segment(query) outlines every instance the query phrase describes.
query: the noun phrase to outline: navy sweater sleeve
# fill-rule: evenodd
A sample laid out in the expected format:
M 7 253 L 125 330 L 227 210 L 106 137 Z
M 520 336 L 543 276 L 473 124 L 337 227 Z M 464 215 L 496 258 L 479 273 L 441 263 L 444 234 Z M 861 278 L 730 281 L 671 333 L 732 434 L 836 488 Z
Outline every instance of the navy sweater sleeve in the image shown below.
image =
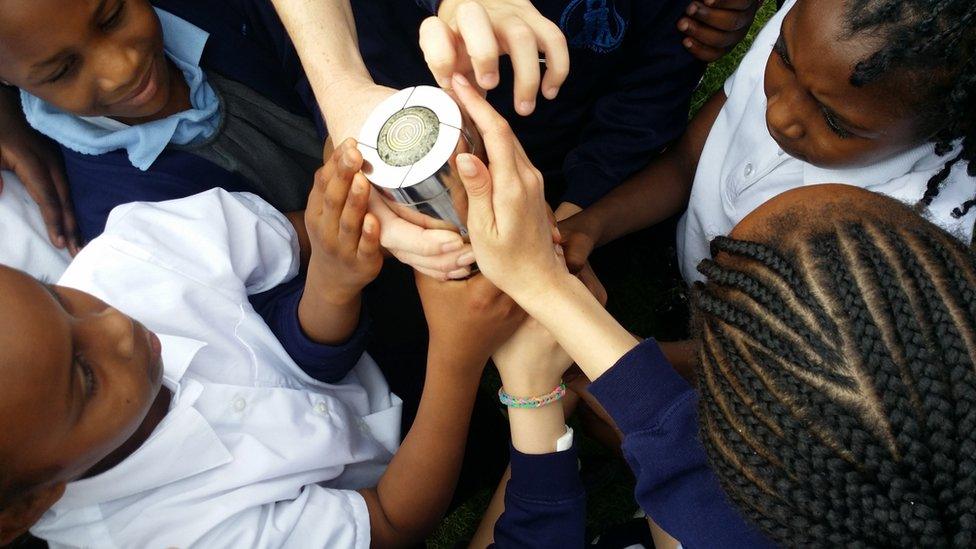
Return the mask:
M 738 548 L 776 547 L 744 519 L 727 499 L 707 461 L 705 451 L 697 436 L 697 395 L 693 388 L 674 371 L 654 340 L 648 339 L 623 356 L 610 370 L 591 384 L 590 391 L 606 409 L 624 434 L 623 452 L 637 479 L 636 494 L 638 503 L 661 527 L 688 548 L 709 547 Z
M 511 448 L 511 465 L 512 475 L 506 487 L 505 498 L 505 511 L 496 523 L 494 531 L 494 548 L 522 547 L 566 549 L 584 546 L 585 536 L 585 493 L 579 476 L 577 462 L 577 450 L 575 445 L 569 450 L 541 455 L 528 455 Z
M 416 0 L 417 4 L 423 9 L 432 15 L 436 15 L 440 5 L 441 0 Z
M 357 363 L 366 349 L 368 322 L 366 312 L 361 312 L 359 324 L 348 340 L 341 345 L 334 346 L 319 344 L 309 339 L 302 330 L 298 318 L 298 306 L 303 294 L 305 279 L 302 274 L 287 282 L 265 292 L 249 296 L 250 303 L 267 324 L 289 355 L 303 371 L 313 378 L 328 383 L 337 383 L 347 375 Z
M 607 85 L 608 92 L 597 100 L 576 148 L 569 152 L 563 164 L 567 187 L 562 199 L 585 208 L 606 194 L 649 162 L 650 158 L 683 133 L 686 126 L 691 97 L 704 71 L 704 65 L 689 54 L 681 43 L 683 36 L 675 26 L 688 4 L 688 0 L 643 1 L 631 2 L 630 28 L 621 47 L 627 51 L 626 59 L 615 80 Z

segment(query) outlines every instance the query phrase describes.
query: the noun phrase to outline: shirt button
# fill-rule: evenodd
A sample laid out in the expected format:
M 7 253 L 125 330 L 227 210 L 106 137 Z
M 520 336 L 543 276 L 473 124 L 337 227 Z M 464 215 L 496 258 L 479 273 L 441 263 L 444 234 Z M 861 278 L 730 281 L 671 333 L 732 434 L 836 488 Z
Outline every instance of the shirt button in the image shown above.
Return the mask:
M 246 401 L 242 398 L 238 397 L 233 400 L 232 404 L 235 411 L 240 412 L 244 410 L 246 406 Z
M 358 419 L 358 424 L 360 431 L 366 434 L 370 434 L 370 430 L 368 425 L 364 420 L 360 419 L 359 421 Z
M 324 402 L 320 402 L 315 405 L 315 409 L 318 413 L 323 414 L 327 414 L 328 410 L 327 406 Z
M 750 177 L 754 172 L 754 168 L 752 163 L 747 163 L 744 168 L 743 173 L 745 177 Z
M 779 156 L 783 156 L 785 153 L 785 151 L 781 149 L 778 149 L 776 153 L 778 157 Z

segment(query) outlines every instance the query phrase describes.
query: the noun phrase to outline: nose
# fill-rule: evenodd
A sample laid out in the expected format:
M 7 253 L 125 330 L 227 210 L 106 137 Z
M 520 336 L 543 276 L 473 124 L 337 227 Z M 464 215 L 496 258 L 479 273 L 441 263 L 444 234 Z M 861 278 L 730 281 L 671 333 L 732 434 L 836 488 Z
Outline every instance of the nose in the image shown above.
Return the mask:
M 106 353 L 114 354 L 116 358 L 126 360 L 132 358 L 135 351 L 135 342 L 136 332 L 134 320 L 111 306 L 78 320 L 86 324 L 85 329 L 93 331 L 93 336 L 99 338 L 102 343 L 98 347 Z
M 805 130 L 801 120 L 801 115 L 803 107 L 801 102 L 797 100 L 797 94 L 789 89 L 782 89 L 767 97 L 766 121 L 770 129 L 787 138 L 793 140 L 802 139 L 805 135 Z
M 96 82 L 99 89 L 104 95 L 107 103 L 121 99 L 123 94 L 127 93 L 134 83 L 139 65 L 139 53 L 136 49 L 123 44 L 106 42 L 95 52 L 96 66 Z

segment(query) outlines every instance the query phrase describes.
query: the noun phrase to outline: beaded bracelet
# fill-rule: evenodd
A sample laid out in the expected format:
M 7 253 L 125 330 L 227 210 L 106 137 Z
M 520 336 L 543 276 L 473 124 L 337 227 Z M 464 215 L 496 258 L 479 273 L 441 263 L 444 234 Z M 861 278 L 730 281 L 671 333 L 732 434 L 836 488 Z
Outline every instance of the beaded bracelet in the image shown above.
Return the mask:
M 561 383 L 550 392 L 544 395 L 533 397 L 515 397 L 505 392 L 504 388 L 500 388 L 498 392 L 499 399 L 501 403 L 510 408 L 525 408 L 529 409 L 536 408 L 540 408 L 562 399 L 566 393 L 566 387 L 565 383 Z

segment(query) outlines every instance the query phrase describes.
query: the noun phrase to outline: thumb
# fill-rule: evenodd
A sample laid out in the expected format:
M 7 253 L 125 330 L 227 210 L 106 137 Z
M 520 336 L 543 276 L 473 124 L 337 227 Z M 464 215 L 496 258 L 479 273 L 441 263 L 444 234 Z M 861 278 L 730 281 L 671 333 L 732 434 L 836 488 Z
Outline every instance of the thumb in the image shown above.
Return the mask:
M 492 181 L 489 171 L 482 161 L 474 155 L 465 153 L 457 156 L 456 161 L 458 172 L 468 197 L 468 208 L 467 223 L 469 230 L 478 230 L 493 226 L 495 220 L 492 199 Z
M 565 261 L 570 272 L 577 275 L 587 263 L 589 254 L 591 250 L 583 244 L 578 242 L 564 242 Z

